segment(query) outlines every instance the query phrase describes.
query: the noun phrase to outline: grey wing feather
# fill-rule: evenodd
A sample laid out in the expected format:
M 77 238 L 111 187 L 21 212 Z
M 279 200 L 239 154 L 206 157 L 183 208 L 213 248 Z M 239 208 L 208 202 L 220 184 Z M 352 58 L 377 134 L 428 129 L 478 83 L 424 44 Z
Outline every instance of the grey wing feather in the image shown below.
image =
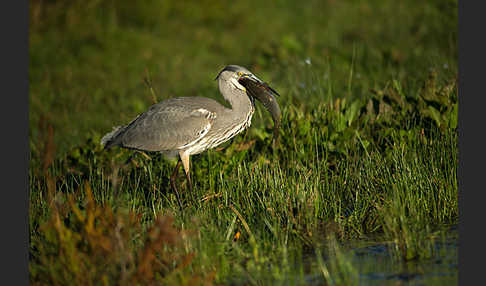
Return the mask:
M 211 124 L 215 117 L 214 107 L 217 102 L 213 100 L 196 97 L 180 97 L 166 100 L 152 106 L 121 130 L 117 130 L 111 131 L 116 133 L 108 143 L 110 146 L 119 145 L 124 147 L 148 151 L 159 151 L 180 149 L 196 141 L 209 131 Z
M 110 132 L 104 135 L 100 141 L 100 144 L 104 146 L 107 146 L 111 140 L 117 136 L 122 130 L 123 132 L 123 126 L 117 126 L 112 128 L 114 129 Z

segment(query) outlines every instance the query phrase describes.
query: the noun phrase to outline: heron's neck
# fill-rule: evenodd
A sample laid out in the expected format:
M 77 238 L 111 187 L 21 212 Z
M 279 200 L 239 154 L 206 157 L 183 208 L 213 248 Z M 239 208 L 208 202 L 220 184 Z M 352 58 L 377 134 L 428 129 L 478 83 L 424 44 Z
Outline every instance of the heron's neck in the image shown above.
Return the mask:
M 221 93 L 225 99 L 231 106 L 231 111 L 232 115 L 235 119 L 240 117 L 245 118 L 248 116 L 248 113 L 253 113 L 254 109 L 254 104 L 247 94 L 243 87 L 241 86 L 242 90 L 230 84 L 221 84 L 219 87 Z

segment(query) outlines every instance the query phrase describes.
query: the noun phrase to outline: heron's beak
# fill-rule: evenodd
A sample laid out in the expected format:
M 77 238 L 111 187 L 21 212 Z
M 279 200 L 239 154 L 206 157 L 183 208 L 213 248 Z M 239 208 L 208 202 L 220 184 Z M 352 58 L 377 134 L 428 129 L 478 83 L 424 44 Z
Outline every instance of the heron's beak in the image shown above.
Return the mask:
M 277 92 L 266 83 L 262 81 L 252 74 L 243 74 L 238 80 L 239 83 L 246 88 L 248 95 L 249 95 L 259 100 L 271 114 L 272 118 L 274 122 L 274 138 L 275 142 L 278 139 L 279 129 L 281 121 L 281 112 L 277 101 L 275 96 L 280 96 Z

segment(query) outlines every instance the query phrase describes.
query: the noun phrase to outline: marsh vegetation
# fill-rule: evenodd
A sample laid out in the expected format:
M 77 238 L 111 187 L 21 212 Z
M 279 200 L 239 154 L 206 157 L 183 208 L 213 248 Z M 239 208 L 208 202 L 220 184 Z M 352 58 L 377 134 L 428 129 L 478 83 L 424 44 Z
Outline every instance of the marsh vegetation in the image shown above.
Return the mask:
M 29 176 L 30 281 L 34 285 L 198 285 L 289 285 L 311 283 L 318 285 L 356 285 L 364 280 L 365 266 L 383 262 L 396 268 L 374 268 L 373 272 L 388 271 L 383 277 L 400 277 L 410 264 L 426 264 L 444 257 L 444 247 L 458 221 L 457 188 L 457 1 L 268 1 L 239 1 L 229 4 L 222 1 L 31 1 L 30 12 L 29 120 L 30 161 Z M 124 164 L 134 152 L 118 148 L 103 151 L 99 139 L 115 125 L 128 121 L 154 103 L 168 97 L 196 95 L 210 97 L 223 103 L 213 77 L 226 63 L 245 66 L 278 90 L 282 117 L 279 145 L 272 145 L 272 120 L 259 103 L 250 128 L 221 147 L 192 157 L 193 192 L 182 192 L 183 210 L 170 188 L 169 179 L 174 164 L 157 154 L 136 155 L 129 164 Z M 387 252 L 387 260 L 353 258 L 362 248 L 377 244 Z M 456 283 L 458 269 L 453 267 L 448 274 L 430 278 L 430 284 Z M 144 83 L 144 78 L 151 78 L 154 93 Z

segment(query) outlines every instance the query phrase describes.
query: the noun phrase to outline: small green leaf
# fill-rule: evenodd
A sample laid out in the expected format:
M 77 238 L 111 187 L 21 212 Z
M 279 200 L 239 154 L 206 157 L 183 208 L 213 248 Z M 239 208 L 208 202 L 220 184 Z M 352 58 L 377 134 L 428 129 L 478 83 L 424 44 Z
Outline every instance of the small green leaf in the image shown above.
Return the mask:
M 346 127 L 346 120 L 345 116 L 341 113 L 340 114 L 339 112 L 338 117 L 333 123 L 334 126 L 336 131 L 338 132 L 342 132 Z
M 358 100 L 357 100 L 353 102 L 349 108 L 350 109 L 347 109 L 345 113 L 345 117 L 347 122 L 347 125 L 350 126 L 355 118 L 356 118 L 360 108 L 361 104 Z
M 453 103 L 452 109 L 449 113 L 449 127 L 454 129 L 457 127 L 458 119 L 458 105 L 456 102 L 454 105 Z
M 367 148 L 370 144 L 371 143 L 367 140 L 362 140 L 363 145 L 366 150 Z
M 435 121 L 439 128 L 441 125 L 441 116 L 439 111 L 432 106 L 431 107 L 429 104 L 428 109 L 430 112 L 431 118 Z

